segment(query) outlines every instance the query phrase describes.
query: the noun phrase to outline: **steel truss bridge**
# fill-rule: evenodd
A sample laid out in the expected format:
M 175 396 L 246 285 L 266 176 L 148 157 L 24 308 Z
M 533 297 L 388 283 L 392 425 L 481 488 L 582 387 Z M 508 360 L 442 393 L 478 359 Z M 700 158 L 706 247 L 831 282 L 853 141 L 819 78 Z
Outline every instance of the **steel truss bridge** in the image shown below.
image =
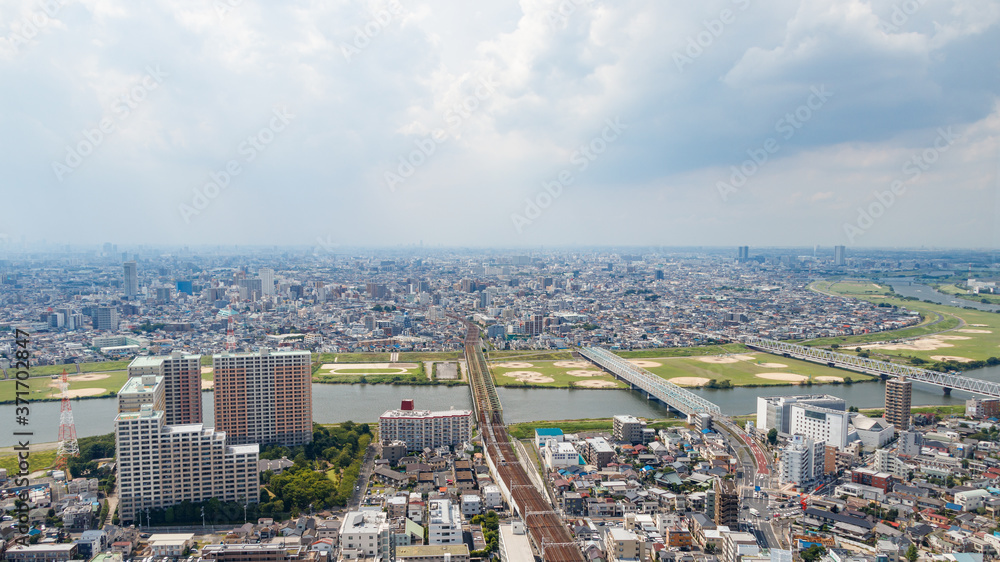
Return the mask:
M 738 339 L 746 346 L 773 354 L 820 363 L 882 377 L 905 377 L 910 380 L 944 388 L 946 395 L 953 389 L 1000 399 L 1000 383 L 991 382 L 959 375 L 955 375 L 894 363 L 850 355 L 812 347 L 761 338 L 754 336 L 745 336 Z
M 625 382 L 666 404 L 670 407 L 686 415 L 701 413 L 708 413 L 714 417 L 723 416 L 719 406 L 636 365 L 602 348 L 596 347 L 580 348 L 581 355 Z

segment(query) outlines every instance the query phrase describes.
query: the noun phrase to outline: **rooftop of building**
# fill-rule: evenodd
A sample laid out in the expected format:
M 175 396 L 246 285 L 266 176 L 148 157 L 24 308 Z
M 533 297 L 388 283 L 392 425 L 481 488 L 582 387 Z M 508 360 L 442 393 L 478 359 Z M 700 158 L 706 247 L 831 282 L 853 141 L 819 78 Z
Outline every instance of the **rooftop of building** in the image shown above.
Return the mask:
M 119 395 L 124 394 L 141 394 L 154 392 L 155 388 L 163 382 L 164 377 L 159 375 L 152 376 L 153 384 L 145 384 L 149 380 L 149 376 L 134 376 L 129 378 L 119 391 Z
M 464 544 L 458 545 L 428 545 L 406 546 L 400 546 L 396 548 L 396 556 L 401 557 L 430 556 L 443 556 L 447 554 L 454 556 L 469 556 L 468 546 Z
M 446 417 L 452 417 L 471 416 L 471 410 L 447 410 L 441 411 L 419 410 L 406 410 L 396 409 L 394 410 L 389 410 L 382 414 L 379 418 L 423 418 Z

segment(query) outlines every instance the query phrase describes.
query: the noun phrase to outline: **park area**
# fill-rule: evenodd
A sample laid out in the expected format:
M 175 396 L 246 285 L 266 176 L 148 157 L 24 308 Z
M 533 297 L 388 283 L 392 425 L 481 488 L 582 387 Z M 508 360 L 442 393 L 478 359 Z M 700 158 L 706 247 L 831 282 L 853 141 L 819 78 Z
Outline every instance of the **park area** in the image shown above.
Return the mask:
M 70 398 L 98 397 L 115 395 L 128 378 L 127 371 L 112 371 L 68 375 Z M 60 400 L 62 396 L 60 388 L 61 376 L 38 376 L 27 379 L 29 394 L 24 399 L 31 401 Z M 14 379 L 0 381 L 0 403 L 12 403 L 16 400 L 18 388 Z

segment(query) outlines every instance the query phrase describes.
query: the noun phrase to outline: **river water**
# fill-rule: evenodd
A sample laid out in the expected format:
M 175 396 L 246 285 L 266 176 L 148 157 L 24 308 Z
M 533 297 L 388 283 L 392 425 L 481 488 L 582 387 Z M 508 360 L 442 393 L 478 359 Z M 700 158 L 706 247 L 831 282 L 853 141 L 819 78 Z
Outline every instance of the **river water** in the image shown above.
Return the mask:
M 498 392 L 504 406 L 505 420 L 510 423 L 545 420 L 610 417 L 617 414 L 630 414 L 642 417 L 659 418 L 668 416 L 668 409 L 658 402 L 646 400 L 641 392 L 622 390 L 551 389 L 512 389 L 499 388 Z M 401 399 L 413 398 L 419 409 L 471 409 L 471 396 L 468 387 L 313 384 L 313 419 L 320 423 L 334 423 L 346 421 L 375 422 L 385 410 L 399 407 Z M 812 393 L 825 393 L 844 398 L 847 404 L 864 408 L 884 406 L 884 386 L 880 381 L 850 385 L 814 385 L 807 388 L 787 386 L 693 391 L 720 406 L 723 412 L 733 415 L 755 412 L 757 397 Z M 17 441 L 11 433 L 16 430 L 34 431 L 33 443 L 57 441 L 60 412 L 60 402 L 41 402 L 31 405 L 29 426 L 14 426 L 14 405 L 0 405 L 0 447 L 15 445 Z M 78 438 L 112 432 L 117 403 L 115 398 L 73 400 L 72 405 Z M 937 387 L 914 385 L 912 405 L 960 404 L 969 396 L 956 391 L 949 398 Z M 1000 382 L 1000 366 L 969 372 L 970 376 Z M 213 394 L 206 391 L 202 396 L 205 425 L 211 425 L 213 418 Z
M 959 298 L 955 296 L 942 293 L 927 285 L 912 282 L 912 280 L 904 278 L 886 278 L 879 281 L 892 286 L 893 290 L 900 295 L 917 298 L 921 300 L 928 300 L 940 304 L 959 307 L 968 307 L 987 312 L 1000 312 L 1000 305 L 986 304 L 976 301 L 971 301 Z

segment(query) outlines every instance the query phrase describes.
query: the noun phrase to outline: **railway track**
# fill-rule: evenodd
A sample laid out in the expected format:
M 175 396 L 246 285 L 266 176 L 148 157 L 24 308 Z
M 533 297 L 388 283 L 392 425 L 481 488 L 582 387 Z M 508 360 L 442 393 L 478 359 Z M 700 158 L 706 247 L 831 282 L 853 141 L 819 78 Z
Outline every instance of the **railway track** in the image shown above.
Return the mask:
M 481 348 L 479 328 L 471 323 L 466 321 L 467 331 L 465 343 L 465 351 L 473 397 L 473 404 L 483 438 L 484 449 L 494 464 L 498 476 L 510 492 L 514 507 L 524 520 L 531 540 L 545 562 L 584 562 L 584 557 L 567 526 L 541 493 L 536 488 L 516 457 L 510 436 L 503 421 L 502 407 Z

